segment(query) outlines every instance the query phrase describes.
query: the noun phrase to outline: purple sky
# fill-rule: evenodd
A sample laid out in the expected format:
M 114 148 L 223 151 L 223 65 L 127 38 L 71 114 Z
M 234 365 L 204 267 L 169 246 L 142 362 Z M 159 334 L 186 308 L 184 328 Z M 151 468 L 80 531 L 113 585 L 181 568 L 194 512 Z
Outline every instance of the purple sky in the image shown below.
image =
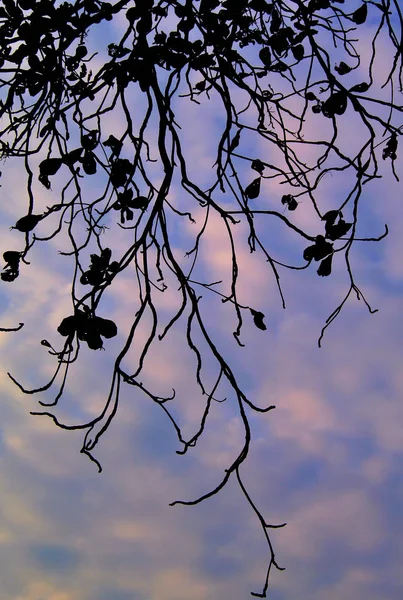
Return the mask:
M 274 404 L 278 407 L 266 415 L 251 415 L 253 441 L 250 454 L 241 471 L 252 497 L 268 522 L 289 524 L 272 535 L 278 562 L 287 569 L 281 573 L 273 571 L 268 596 L 273 600 L 400 600 L 402 587 L 403 419 L 402 321 L 403 283 L 403 213 L 401 209 L 401 186 L 392 178 L 388 163 L 381 164 L 385 179 L 367 188 L 362 199 L 362 234 L 377 237 L 388 223 L 391 234 L 379 244 L 355 244 L 351 257 L 356 281 L 369 303 L 380 311 L 370 316 L 363 302 L 350 298 L 337 320 L 327 330 L 321 349 L 316 345 L 322 326 L 348 290 L 343 260 L 336 260 L 331 277 L 319 278 L 313 265 L 305 271 L 280 271 L 287 309 L 283 311 L 274 281 L 266 263 L 241 243 L 247 229 L 239 225 L 240 301 L 266 314 L 267 332 L 245 323 L 242 349 L 233 340 L 234 314 L 219 298 L 204 294 L 201 306 L 207 323 L 249 397 L 259 405 Z M 36 396 L 23 396 L 7 376 L 8 370 L 28 387 L 42 385 L 52 374 L 54 363 L 40 342 L 43 337 L 60 347 L 57 325 L 70 313 L 69 282 L 72 266 L 58 254 L 58 238 L 47 246 L 33 250 L 30 266 L 24 266 L 19 280 L 0 286 L 1 327 L 26 323 L 18 333 L 1 334 L 0 515 L 0 587 L 3 600 L 245 600 L 251 591 L 261 592 L 268 556 L 261 530 L 234 480 L 217 496 L 195 507 L 169 506 L 176 499 L 191 500 L 216 486 L 242 445 L 243 431 L 233 398 L 225 384 L 216 394 L 229 400 L 213 405 L 210 422 L 196 447 L 183 456 L 171 425 L 162 411 L 134 388 L 123 387 L 118 414 L 94 453 L 104 466 L 102 475 L 79 451 L 83 434 L 58 430 L 48 419 L 28 415 L 38 408 Z M 57 414 L 66 422 L 89 419 L 100 411 L 109 385 L 112 363 L 138 306 L 128 271 L 112 285 L 103 316 L 114 318 L 122 335 L 105 343 L 105 353 L 82 348 L 82 356 L 73 369 Z M 185 344 L 184 328 L 179 326 L 156 347 L 144 370 L 144 379 L 157 394 L 178 393 L 173 410 L 188 437 L 198 428 L 204 402 L 194 382 L 195 359 Z M 214 101 L 199 108 L 183 102 L 180 112 L 184 140 L 195 175 L 208 181 L 217 131 L 217 115 Z M 1 251 L 20 248 L 20 233 L 7 229 L 26 212 L 25 183 L 16 161 L 3 167 L 0 222 L 2 226 Z M 220 219 L 210 220 L 201 252 L 201 265 L 207 281 L 229 280 L 228 246 Z M 291 257 L 301 263 L 302 244 L 262 219 L 279 260 Z M 321 207 L 338 206 L 344 182 L 328 179 L 321 188 Z M 258 206 L 277 209 L 283 190 L 270 181 L 263 182 Z M 318 222 L 306 200 L 295 213 L 295 221 L 316 235 Z M 160 297 L 161 314 L 165 324 L 177 307 L 178 297 L 174 286 Z M 352 111 L 347 112 L 340 129 L 347 145 L 360 137 Z M 197 226 L 190 224 L 175 234 L 175 248 L 182 257 Z M 56 200 L 57 190 L 46 192 L 38 183 L 36 201 L 41 208 Z M 122 127 L 118 113 L 107 125 L 104 137 Z M 179 188 L 175 185 L 170 198 L 180 206 L 187 206 Z M 115 233 L 112 248 L 119 254 L 126 240 Z M 215 367 L 205 362 L 205 381 L 214 381 Z M 403 177 L 402 158 L 395 162 L 397 173 Z M 147 336 L 146 326 L 139 331 L 139 345 Z M 256 155 L 264 158 L 264 145 L 254 148 Z M 241 173 L 247 185 L 251 171 Z

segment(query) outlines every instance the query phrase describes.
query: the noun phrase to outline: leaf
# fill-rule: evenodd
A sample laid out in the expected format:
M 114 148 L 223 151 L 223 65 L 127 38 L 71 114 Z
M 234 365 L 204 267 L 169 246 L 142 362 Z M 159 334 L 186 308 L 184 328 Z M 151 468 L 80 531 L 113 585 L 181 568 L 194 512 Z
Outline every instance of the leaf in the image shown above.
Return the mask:
M 76 317 L 75 315 L 71 315 L 71 316 L 64 318 L 61 323 L 57 329 L 57 330 L 61 335 L 65 337 L 69 336 L 73 336 L 76 330 L 77 320 L 76 322 Z
M 323 259 L 318 268 L 317 273 L 320 276 L 329 276 L 331 273 L 333 254 L 333 253 Z
M 262 161 L 261 161 L 258 159 L 252 161 L 251 166 L 252 169 L 260 173 L 260 175 L 262 175 L 265 168 L 265 166 Z
M 63 162 L 61 158 L 48 158 L 41 162 L 39 166 L 40 174 L 46 177 L 56 174 Z
M 326 221 L 326 227 L 328 224 L 332 225 L 335 221 L 338 216 L 340 211 L 338 210 L 330 210 L 332 211 L 328 211 L 322 218 L 322 220 Z
M 42 185 L 44 185 L 45 188 L 49 190 L 51 188 L 51 184 L 48 177 L 42 174 L 40 174 L 38 178 L 38 179 Z
M 266 67 L 270 66 L 272 61 L 270 49 L 266 46 L 261 49 L 259 53 L 259 57 L 261 61 Z
M 304 57 L 304 46 L 301 44 L 299 44 L 290 48 L 295 59 L 295 60 L 299 61 L 303 59 Z
M 87 344 L 90 349 L 97 350 L 103 348 L 103 343 L 101 337 L 99 333 L 95 331 L 89 331 L 83 336 L 84 342 L 85 340 Z
M 258 12 L 262 11 L 265 12 L 270 13 L 272 9 L 272 5 L 266 3 L 266 0 L 250 0 L 249 7 L 254 10 Z
M 110 261 L 112 253 L 112 250 L 109 248 L 105 248 L 101 251 L 101 255 L 102 263 L 104 266 L 105 267 L 107 267 Z
M 126 216 L 126 220 L 133 220 L 134 216 L 134 215 L 133 211 L 128 208 L 127 208 L 122 211 L 122 221 L 124 224 L 124 219 L 123 212 Z
M 262 312 L 256 311 L 251 308 L 250 307 L 250 311 L 253 317 L 253 319 L 255 326 L 259 329 L 263 331 L 267 329 L 267 328 L 263 320 L 264 320 L 265 316 Z
M 17 278 L 19 274 L 19 270 L 6 270 L 0 274 L 0 277 L 2 281 L 8 282 L 12 282 Z
M 229 153 L 232 153 L 239 144 L 240 140 L 240 134 L 241 132 L 239 128 L 234 136 L 229 146 Z
M 73 150 L 66 154 L 63 158 L 63 162 L 68 165 L 71 166 L 80 160 L 82 152 L 83 152 L 83 148 L 78 148 L 74 150 Z
M 133 6 L 126 11 L 126 15 L 125 15 L 130 24 L 133 24 L 135 20 L 141 18 L 142 13 L 140 8 Z
M 324 236 L 320 235 L 316 236 L 315 249 L 315 254 L 314 258 L 316 262 L 327 256 L 328 254 L 333 253 L 333 245 L 325 240 Z
M 13 282 L 19 275 L 19 264 L 22 254 L 16 251 L 5 251 L 3 254 L 3 258 L 6 264 L 0 276 L 3 281 L 8 282 Z
M 91 151 L 95 149 L 98 144 L 98 131 L 96 130 L 92 130 L 87 133 L 82 135 L 81 138 L 81 143 L 84 150 Z
M 327 242 L 324 236 L 318 235 L 315 240 L 315 244 L 310 246 L 305 249 L 303 253 L 303 257 L 306 261 L 310 261 L 313 259 L 317 261 L 321 260 L 333 252 L 333 246 L 331 243 Z
M 272 33 L 277 31 L 279 28 L 281 24 L 281 18 L 278 12 L 274 6 L 271 13 L 270 33 L 271 32 Z
M 396 151 L 397 153 L 398 141 L 397 136 L 394 132 L 386 144 L 386 146 L 383 150 L 382 157 L 384 161 L 387 158 L 391 158 L 391 161 L 396 160 L 397 156 Z
M 340 91 L 332 94 L 323 104 L 321 109 L 324 116 L 328 118 L 332 118 L 336 115 L 342 115 L 346 110 L 348 101 L 347 96 L 344 92 Z
M 96 161 L 95 156 L 92 151 L 86 151 L 82 160 L 81 160 L 84 170 L 87 175 L 92 175 L 96 173 L 97 169 L 97 165 Z
M 112 135 L 110 135 L 108 139 L 104 142 L 103 141 L 103 145 L 111 148 L 112 152 L 115 156 L 119 156 L 120 153 L 123 145 L 123 143 Z
M 18 4 L 23 10 L 27 10 L 34 9 L 35 7 L 35 0 L 19 0 Z
M 352 223 L 345 223 L 344 219 L 340 218 L 337 224 L 326 224 L 325 230 L 326 229 L 327 238 L 334 241 L 346 235 L 352 226 Z
M 88 51 L 85 45 L 83 44 L 81 44 L 77 46 L 75 53 L 75 58 L 79 60 L 83 58 L 87 55 Z
M 360 7 L 352 14 L 351 19 L 355 24 L 359 25 L 365 23 L 367 16 L 368 10 L 367 3 L 365 3 Z
M 245 190 L 245 195 L 250 199 L 254 199 L 258 197 L 260 192 L 261 179 L 262 178 L 258 177 L 249 184 Z
M 335 67 L 335 71 L 341 76 L 349 73 L 349 72 L 353 69 L 344 62 L 342 61 L 337 65 Z
M 279 61 L 272 65 L 269 70 L 272 72 L 276 72 L 281 73 L 287 71 L 289 67 L 288 68 L 287 64 L 282 61 Z
M 330 0 L 310 0 L 308 7 L 310 11 L 314 11 L 329 8 L 330 4 Z
M 314 259 L 316 246 L 312 245 L 304 249 L 303 255 L 304 261 L 305 259 L 308 263 L 309 262 Z
M 298 206 L 298 202 L 296 201 L 294 197 L 292 197 L 288 203 L 288 209 L 289 211 L 293 211 L 296 210 L 297 206 Z
M 283 205 L 287 205 L 288 210 L 293 211 L 297 208 L 298 204 L 293 195 L 289 194 L 287 194 L 282 196 L 281 202 Z
M 3 254 L 3 258 L 5 262 L 10 264 L 13 265 L 18 265 L 19 261 L 20 261 L 21 255 L 19 252 L 15 251 L 5 251 Z
M 99 317 L 94 318 L 96 330 L 104 337 L 109 339 L 117 335 L 117 327 L 115 323 L 111 320 L 106 319 Z
M 83 273 L 80 279 L 80 283 L 84 285 L 91 285 L 95 287 L 97 287 L 102 284 L 104 278 L 103 273 L 102 273 L 98 271 L 90 269 Z
M 368 83 L 364 82 L 363 83 L 357 84 L 352 87 L 351 87 L 349 91 L 352 92 L 364 93 L 364 92 L 368 91 L 368 90 L 370 86 Z
M 128 206 L 135 209 L 143 209 L 143 210 L 147 207 L 149 202 L 148 198 L 147 198 L 143 196 L 139 196 L 127 202 Z

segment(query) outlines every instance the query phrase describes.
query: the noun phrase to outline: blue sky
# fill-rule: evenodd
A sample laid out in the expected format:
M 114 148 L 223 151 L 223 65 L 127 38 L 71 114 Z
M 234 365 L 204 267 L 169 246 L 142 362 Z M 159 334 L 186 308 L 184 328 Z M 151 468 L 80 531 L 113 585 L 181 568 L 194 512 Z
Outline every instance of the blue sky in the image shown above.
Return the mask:
M 328 328 L 321 349 L 316 344 L 325 320 L 343 298 L 348 286 L 342 260 L 337 260 L 330 278 L 317 277 L 314 266 L 304 271 L 280 271 L 287 309 L 282 309 L 275 282 L 265 262 L 242 244 L 247 228 L 239 226 L 240 301 L 266 314 L 267 332 L 245 323 L 240 349 L 233 340 L 234 314 L 219 298 L 204 294 L 201 308 L 214 339 L 224 352 L 249 397 L 259 405 L 275 404 L 277 408 L 266 415 L 251 414 L 253 444 L 241 473 L 255 502 L 268 522 L 288 524 L 272 534 L 278 563 L 287 570 L 272 574 L 268 597 L 274 600 L 400 599 L 403 582 L 402 456 L 403 448 L 402 304 L 403 292 L 401 186 L 393 179 L 386 163 L 382 165 L 384 179 L 366 190 L 361 204 L 364 235 L 380 235 L 388 222 L 390 235 L 379 244 L 356 244 L 352 253 L 354 275 L 367 300 L 380 311 L 371 316 L 363 303 L 351 298 L 336 321 Z M 80 452 L 82 433 L 61 431 L 45 418 L 29 416 L 29 411 L 38 409 L 36 397 L 22 395 L 7 376 L 8 370 L 28 387 L 44 384 L 55 365 L 39 341 L 44 338 L 60 346 L 56 329 L 62 318 L 70 314 L 69 281 L 72 266 L 58 254 L 60 243 L 33 249 L 30 266 L 25 266 L 18 281 L 0 286 L 1 327 L 26 323 L 19 333 L 1 334 L 0 515 L 0 587 L 4 600 L 242 600 L 261 590 L 267 563 L 267 549 L 257 522 L 233 479 L 219 495 L 195 507 L 168 505 L 176 499 L 193 499 L 215 487 L 242 445 L 243 431 L 229 386 L 222 385 L 217 394 L 228 401 L 214 404 L 207 429 L 195 448 L 179 457 L 176 435 L 162 411 L 135 388 L 123 387 L 118 414 L 94 453 L 104 466 L 102 475 Z M 105 353 L 82 348 L 81 360 L 72 368 L 67 390 L 57 409 L 59 418 L 70 423 L 95 417 L 104 403 L 114 359 L 137 307 L 132 278 L 126 271 L 111 288 L 103 315 L 115 319 L 122 335 L 105 343 Z M 195 357 L 186 346 L 183 325 L 153 349 L 152 357 L 145 365 L 143 379 L 158 395 L 177 390 L 173 410 L 188 437 L 197 429 L 204 402 L 194 382 Z M 196 177 L 208 180 L 220 121 L 214 100 L 199 108 L 183 101 L 180 113 L 184 139 Z M 2 170 L 1 251 L 19 248 L 19 233 L 8 229 L 26 210 L 26 194 L 18 163 L 8 162 Z M 208 281 L 228 280 L 228 246 L 220 219 L 211 218 L 202 248 L 200 271 Z M 284 230 L 261 221 L 279 258 L 300 259 L 304 245 L 291 239 Z M 174 246 L 182 260 L 197 227 L 186 221 L 175 232 Z M 284 190 L 270 179 L 263 184 L 258 206 L 276 207 Z M 332 180 L 323 182 L 321 201 L 328 209 L 338 204 L 343 182 Z M 173 315 L 179 299 L 174 286 L 157 299 L 164 323 Z M 316 234 L 318 222 L 306 201 L 296 210 L 295 219 Z M 350 111 L 341 126 L 347 146 L 361 134 Z M 112 229 L 104 235 L 118 255 L 124 248 L 126 234 Z M 47 206 L 58 190 L 47 192 L 36 187 L 38 207 Z M 105 136 L 118 132 L 122 121 L 118 113 L 106 125 Z M 183 208 L 187 200 L 175 185 L 170 198 Z M 206 361 L 204 375 L 210 384 L 217 374 L 211 361 Z M 139 346 L 147 337 L 147 323 L 139 331 Z M 97 194 L 97 179 L 87 188 L 87 194 Z M 256 146 L 256 156 L 264 157 L 265 146 Z M 398 173 L 403 176 L 402 158 L 395 163 Z M 240 174 L 249 184 L 250 170 Z M 127 360 L 135 363 L 136 347 Z M 194 210 L 194 217 L 200 219 L 203 211 Z

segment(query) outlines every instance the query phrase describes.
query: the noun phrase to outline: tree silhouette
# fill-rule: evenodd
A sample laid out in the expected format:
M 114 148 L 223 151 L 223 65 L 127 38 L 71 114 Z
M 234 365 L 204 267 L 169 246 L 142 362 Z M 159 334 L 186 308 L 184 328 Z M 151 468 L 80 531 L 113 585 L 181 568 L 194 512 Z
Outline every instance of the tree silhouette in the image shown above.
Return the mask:
M 245 487 L 240 472 L 251 443 L 249 411 L 268 412 L 275 406 L 258 407 L 243 391 L 236 373 L 217 347 L 199 308 L 202 295 L 217 294 L 236 313 L 235 342 L 242 346 L 242 328 L 254 326 L 265 332 L 265 316 L 257 306 L 244 306 L 238 301 L 239 241 L 234 232 L 242 226 L 248 231 L 242 242 L 249 252 L 264 256 L 285 308 L 279 273 L 281 269 L 316 269 L 319 276 L 330 277 L 333 262 L 344 263 L 350 283 L 343 299 L 328 318 L 319 337 L 319 346 L 327 327 L 335 320 L 349 297 L 354 295 L 373 311 L 354 279 L 350 256 L 353 244 L 381 240 L 388 231 L 358 238 L 359 206 L 365 185 L 381 177 L 384 160 L 394 173 L 401 119 L 403 19 L 398 1 L 290 0 L 155 0 L 104 2 L 97 0 L 58 2 L 54 0 L 3 0 L 0 10 L 1 125 L 0 145 L 3 162 L 19 158 L 26 172 L 28 210 L 14 225 L 17 250 L 4 251 L 3 282 L 14 282 L 33 247 L 65 236 L 71 248 L 60 253 L 74 264 L 71 291 L 72 309 L 56 329 L 61 337 L 56 350 L 48 340 L 41 341 L 56 362 L 54 376 L 41 388 L 29 389 L 8 374 L 24 394 L 38 394 L 58 385 L 53 403 L 39 402 L 44 408 L 31 414 L 50 416 L 58 427 L 86 432 L 81 451 L 102 468 L 92 452 L 116 414 L 122 383 L 138 388 L 164 411 L 175 429 L 182 455 L 195 446 L 204 430 L 221 383 L 226 382 L 243 423 L 245 440 L 234 462 L 228 466 L 219 485 L 195 500 L 171 503 L 194 505 L 218 493 L 233 475 L 261 525 L 270 552 L 263 590 L 253 596 L 266 597 L 270 572 L 277 564 L 269 535 L 270 528 L 284 526 L 268 524 Z M 114 363 L 110 388 L 102 412 L 89 422 L 66 425 L 52 411 L 67 386 L 69 366 L 79 358 L 82 342 L 92 350 L 107 349 L 108 339 L 118 335 L 116 324 L 103 316 L 104 299 L 124 270 L 132 276 L 132 294 L 138 295 L 138 309 L 127 331 L 118 331 L 124 341 Z M 175 325 L 184 329 L 188 346 L 196 357 L 195 380 L 206 400 L 199 429 L 187 440 L 169 407 L 176 393 L 162 398 L 140 380 L 144 363 L 156 344 L 170 334 Z M 200 183 L 183 142 L 179 101 L 199 106 L 212 102 L 217 112 L 218 143 L 208 186 Z M 200 247 L 209 221 L 217 215 L 222 220 L 231 252 L 228 282 L 209 282 L 200 276 Z M 297 264 L 279 262 L 264 233 L 265 223 L 275 220 L 305 244 Z M 322 184 L 335 174 L 345 174 L 349 188 L 331 210 L 323 209 Z M 151 318 L 151 329 L 130 372 L 122 365 L 144 320 Z M 181 298 L 169 323 L 162 323 L 157 300 L 171 289 L 179 289 Z M 295 216 L 309 204 L 321 223 L 315 236 L 297 225 Z M 34 198 L 40 187 L 60 193 L 60 201 L 38 214 Z M 175 232 L 192 224 L 193 241 L 184 257 L 175 245 Z M 375 66 L 378 46 L 387 40 L 391 58 L 380 79 Z M 343 122 L 352 116 L 360 128 L 359 148 L 342 134 Z M 122 135 L 105 135 L 105 122 L 118 111 L 125 125 Z M 270 210 L 262 199 L 264 186 L 271 182 L 284 186 Z M 202 366 L 207 359 L 215 362 L 218 374 L 212 387 L 205 383 Z M 102 26 L 113 32 L 117 40 L 105 47 L 97 31 Z M 50 223 L 46 236 L 39 233 L 44 222 Z M 180 185 L 181 197 L 171 191 Z

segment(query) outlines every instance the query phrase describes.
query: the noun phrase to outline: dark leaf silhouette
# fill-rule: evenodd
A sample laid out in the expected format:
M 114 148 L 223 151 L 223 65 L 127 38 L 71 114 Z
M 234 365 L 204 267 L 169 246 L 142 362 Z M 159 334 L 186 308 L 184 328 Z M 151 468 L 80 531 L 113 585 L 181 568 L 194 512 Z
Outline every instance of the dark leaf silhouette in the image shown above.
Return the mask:
M 288 210 L 293 211 L 297 208 L 298 204 L 298 203 L 294 197 L 294 196 L 290 194 L 287 194 L 282 196 L 281 202 L 282 204 L 287 206 Z
M 21 256 L 20 252 L 14 251 L 5 251 L 3 254 L 3 258 L 5 262 L 10 264 L 11 265 L 18 265 L 20 260 Z
M 329 276 L 331 273 L 333 254 L 334 253 L 332 253 L 322 260 L 317 271 L 318 275 L 321 276 Z
M 357 84 L 350 88 L 350 92 L 364 93 L 364 92 L 368 91 L 369 87 L 370 87 L 368 83 L 364 82 L 363 83 Z
M 84 150 L 89 151 L 93 151 L 96 147 L 98 144 L 98 138 L 99 134 L 97 130 L 92 130 L 87 133 L 82 135 L 81 138 L 81 143 Z M 108 145 L 105 141 L 104 145 Z
M 258 197 L 260 193 L 261 179 L 260 177 L 252 181 L 252 183 L 248 185 L 246 189 L 245 190 L 245 195 L 250 199 L 254 199 Z
M 265 168 L 265 166 L 262 161 L 261 161 L 258 159 L 254 160 L 253 160 L 251 164 L 251 168 L 256 171 L 259 172 L 260 175 L 262 175 Z
M 287 71 L 288 71 L 288 66 L 285 62 L 278 60 L 275 64 L 271 65 L 269 69 L 271 72 L 284 73 Z
M 148 205 L 149 201 L 146 197 L 142 196 L 137 196 L 137 197 L 130 201 L 129 206 L 135 209 L 140 209 L 144 210 Z
M 326 226 L 326 237 L 332 241 L 336 240 L 345 236 L 352 227 L 352 223 L 346 223 L 343 218 L 340 218 L 338 222 L 332 225 Z
M 292 52 L 294 56 L 295 60 L 300 61 L 304 58 L 304 52 L 305 54 L 304 47 L 302 44 L 297 44 L 296 46 L 292 46 L 291 49 Z
M 383 159 L 390 158 L 393 160 L 396 160 L 397 156 L 398 139 L 396 134 L 392 134 L 385 147 L 382 154 Z
M 95 174 L 97 170 L 97 166 L 96 161 L 94 154 L 90 151 L 86 151 L 82 160 L 82 162 L 83 168 L 86 174 L 91 175 Z
M 112 151 L 113 155 L 118 156 L 119 156 L 120 153 L 123 145 L 121 141 L 120 141 L 112 135 L 110 135 L 108 139 L 104 142 L 103 141 L 103 145 L 109 147 Z
M 315 244 L 308 247 L 303 251 L 303 256 L 306 261 L 310 261 L 313 259 L 317 261 L 321 260 L 331 253 L 333 252 L 333 245 L 325 240 L 325 237 L 321 235 L 318 235 L 315 240 Z
M 109 339 L 117 335 L 117 329 L 116 325 L 113 321 L 99 317 L 96 317 L 95 320 L 96 326 L 100 334 L 104 337 Z
M 45 188 L 49 190 L 51 188 L 51 184 L 49 179 L 48 176 L 41 174 L 40 174 L 38 178 L 39 182 L 43 184 Z
M 57 330 L 62 336 L 72 338 L 76 334 L 79 339 L 86 342 L 89 348 L 95 350 L 103 348 L 102 337 L 111 338 L 117 335 L 117 327 L 113 321 L 92 315 L 88 311 L 77 310 L 75 314 L 63 319 Z
M 230 153 L 234 151 L 238 146 L 240 142 L 240 138 L 241 132 L 240 130 L 237 130 L 231 142 L 229 147 L 229 151 Z
M 110 263 L 112 253 L 110 248 L 105 248 L 100 255 L 92 254 L 91 257 L 91 263 L 89 269 L 83 273 L 79 281 L 84 285 L 90 285 L 96 287 L 96 288 L 105 283 L 110 283 L 113 277 L 119 271 L 119 263 L 116 261 Z
M 21 257 L 21 253 L 14 251 L 5 251 L 3 254 L 3 258 L 6 264 L 1 274 L 1 278 L 3 281 L 10 282 L 14 281 L 18 276 L 19 274 L 19 265 Z
M 343 75 L 348 74 L 352 70 L 350 66 L 348 66 L 345 62 L 341 61 L 338 66 L 337 64 L 335 67 L 336 72 L 340 75 Z
M 337 210 L 333 210 L 326 213 L 321 219 L 326 221 L 325 225 L 326 237 L 333 241 L 345 236 L 352 226 L 352 223 L 346 223 L 341 212 Z M 339 219 L 337 223 L 336 222 L 337 216 Z
M 117 188 L 122 187 L 127 183 L 128 176 L 132 169 L 131 163 L 126 159 L 122 159 L 116 158 L 112 163 L 111 167 L 110 180 L 113 186 Z
M 41 162 L 39 166 L 40 172 L 41 175 L 46 177 L 49 176 L 56 174 L 62 164 L 62 159 L 56 158 L 48 158 Z
M 257 328 L 263 331 L 267 329 L 267 328 L 264 322 L 265 315 L 261 312 L 250 309 L 251 315 L 252 313 L 254 323 Z
M 313 260 L 315 256 L 316 250 L 316 246 L 314 245 L 312 245 L 304 249 L 303 256 L 304 260 L 309 261 L 309 262 Z
M 343 92 L 339 91 L 334 93 L 323 103 L 321 108 L 323 115 L 329 118 L 333 118 L 336 114 L 341 116 L 346 111 L 347 105 L 347 95 Z
M 355 11 L 351 17 L 352 21 L 357 25 L 365 23 L 365 22 L 367 18 L 368 9 L 366 1 L 364 4 Z
M 76 328 L 76 318 L 73 314 L 73 316 L 65 317 L 57 329 L 58 332 L 63 336 L 73 336 L 75 332 Z
M 259 57 L 262 62 L 266 67 L 270 67 L 270 66 L 272 62 L 270 49 L 267 47 L 265 47 L 261 49 L 259 53 Z
M 66 154 L 63 158 L 63 162 L 71 167 L 80 160 L 81 157 L 83 152 L 83 148 L 78 148 L 74 150 L 73 150 Z
M 326 221 L 326 227 L 329 226 L 333 225 L 340 213 L 340 211 L 338 210 L 331 210 L 326 213 L 322 218 L 322 220 Z

